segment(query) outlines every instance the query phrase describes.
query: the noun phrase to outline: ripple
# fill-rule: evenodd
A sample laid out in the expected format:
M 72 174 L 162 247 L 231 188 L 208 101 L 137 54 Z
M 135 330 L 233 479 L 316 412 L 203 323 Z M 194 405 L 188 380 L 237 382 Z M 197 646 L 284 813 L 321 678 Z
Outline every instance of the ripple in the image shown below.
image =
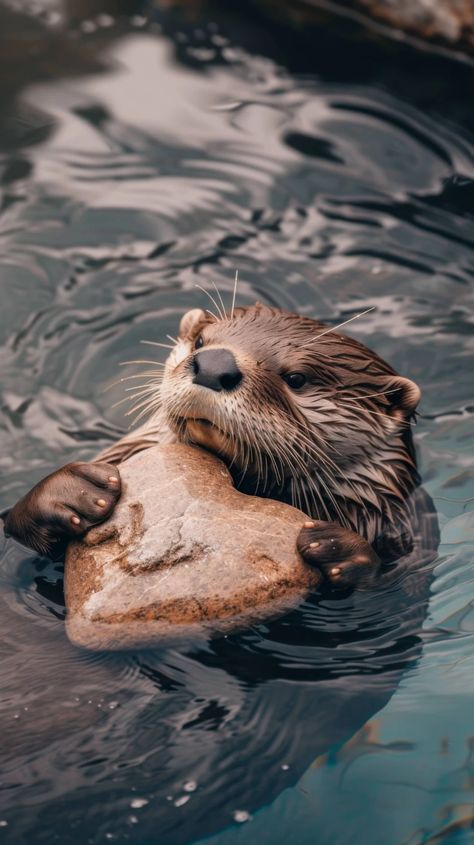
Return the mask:
M 64 632 L 61 567 L 47 562 L 7 556 L 1 563 L 2 742 L 5 761 L 0 794 L 1 818 L 12 843 L 48 842 L 60 830 L 63 845 L 128 837 L 135 842 L 186 843 L 216 832 L 227 844 L 237 813 L 273 845 L 304 833 L 304 819 L 309 816 L 311 833 L 340 818 L 341 781 L 354 761 L 386 761 L 378 777 L 360 774 L 360 789 L 371 795 L 395 765 L 410 778 L 414 747 L 426 774 L 441 755 L 425 748 L 443 720 L 442 706 L 425 725 L 420 712 L 448 690 L 468 700 L 473 627 L 471 521 L 472 398 L 471 393 L 474 144 L 469 134 L 430 109 L 391 97 L 380 83 L 354 83 L 332 73 L 298 73 L 255 50 L 248 51 L 203 16 L 202 27 L 174 18 L 178 11 L 159 12 L 163 36 L 152 19 L 109 19 L 105 11 L 64 34 L 60 20 L 51 21 L 49 74 L 28 57 L 21 95 L 10 97 L 0 141 L 0 290 L 3 294 L 0 321 L 0 428 L 3 507 L 19 497 L 32 483 L 69 459 L 90 458 L 129 424 L 121 408 L 111 407 L 124 396 L 118 386 L 105 390 L 118 376 L 120 362 L 135 358 L 140 341 L 173 335 L 185 309 L 205 306 L 205 295 L 195 287 L 217 285 L 226 302 L 231 302 L 235 269 L 239 269 L 239 304 L 260 300 L 336 323 L 361 310 L 375 308 L 350 331 L 422 385 L 424 395 L 417 439 L 426 486 L 438 504 L 444 540 L 433 580 L 428 575 L 420 595 L 409 596 L 400 583 L 383 596 L 368 594 L 337 602 L 308 601 L 284 618 L 180 652 L 159 648 L 138 654 L 89 654 L 70 647 Z M 359 835 L 393 827 L 373 818 L 377 810 L 364 800 L 364 821 L 350 813 Z M 317 789 L 302 810 L 298 782 L 307 769 Z M 462 752 L 469 732 L 461 709 L 442 730 L 460 725 Z M 410 737 L 406 713 L 415 713 L 418 734 Z M 372 731 L 391 733 L 379 742 Z M 395 789 L 378 802 L 389 805 Z

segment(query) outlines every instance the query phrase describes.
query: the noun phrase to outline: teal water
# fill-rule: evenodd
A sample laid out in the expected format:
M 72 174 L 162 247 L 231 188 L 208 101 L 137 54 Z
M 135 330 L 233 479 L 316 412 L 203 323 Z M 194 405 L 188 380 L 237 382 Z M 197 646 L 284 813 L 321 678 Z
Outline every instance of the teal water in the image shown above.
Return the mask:
M 373 311 L 351 325 L 351 331 L 423 388 L 421 415 L 415 434 L 424 483 L 438 509 L 443 538 L 432 579 L 418 595 L 401 586 L 384 596 L 366 594 L 339 601 L 309 600 L 286 618 L 201 647 L 116 656 L 84 654 L 65 640 L 61 566 L 8 556 L 0 564 L 0 724 L 0 842 L 17 845 L 129 842 L 144 845 L 216 844 L 320 845 L 459 845 L 474 842 L 474 645 L 472 308 L 474 275 L 473 68 L 377 43 L 355 44 L 346 34 L 303 27 L 293 30 L 263 17 L 255 6 L 203 5 L 191 13 L 140 7 L 97 12 L 69 5 L 68 14 L 37 3 L 25 10 L 1 9 L 0 146 L 0 426 L 1 508 L 8 506 L 44 475 L 70 459 L 88 459 L 129 425 L 117 380 L 121 361 L 141 357 L 140 339 L 165 340 L 187 308 L 207 305 L 199 286 L 217 285 L 230 302 L 236 267 L 240 275 L 238 302 L 266 301 L 335 323 L 373 306 Z

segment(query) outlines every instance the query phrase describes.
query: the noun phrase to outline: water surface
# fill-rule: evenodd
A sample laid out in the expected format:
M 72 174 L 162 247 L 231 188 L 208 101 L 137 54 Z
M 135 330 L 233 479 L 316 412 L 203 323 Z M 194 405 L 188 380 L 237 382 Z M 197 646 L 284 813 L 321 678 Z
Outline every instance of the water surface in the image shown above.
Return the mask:
M 175 12 L 80 18 L 67 24 L 38 8 L 29 16 L 3 11 L 4 69 L 1 85 L 0 344 L 1 507 L 7 507 L 43 476 L 70 459 L 88 459 L 129 425 L 117 379 L 122 361 L 143 356 L 140 340 L 167 340 L 186 308 L 208 306 L 197 284 L 211 290 L 213 281 L 230 303 L 235 269 L 240 271 L 239 304 L 261 300 L 336 323 L 372 306 L 374 311 L 351 324 L 351 332 L 421 385 L 423 396 L 416 440 L 425 485 L 438 506 L 443 542 L 433 579 L 415 596 L 405 583 L 383 597 L 367 594 L 336 602 L 310 600 L 286 618 L 201 647 L 121 656 L 87 655 L 65 641 L 61 566 L 33 560 L 1 562 L 1 713 L 0 842 L 19 844 L 131 842 L 143 845 L 192 843 L 294 845 L 341 843 L 399 845 L 474 843 L 473 695 L 474 593 L 472 542 L 472 313 L 474 270 L 474 152 L 469 69 L 372 45 L 362 52 L 338 35 L 291 31 L 248 14 L 203 10 L 191 17 Z

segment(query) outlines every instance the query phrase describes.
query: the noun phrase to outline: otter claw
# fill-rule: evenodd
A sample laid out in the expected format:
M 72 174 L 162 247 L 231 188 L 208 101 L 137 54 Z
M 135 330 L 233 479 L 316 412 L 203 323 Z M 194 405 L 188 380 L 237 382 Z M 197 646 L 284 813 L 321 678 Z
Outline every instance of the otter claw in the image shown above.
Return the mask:
M 325 578 L 327 584 L 334 589 L 347 589 L 372 578 L 380 566 L 379 558 L 366 540 L 355 532 L 341 527 L 334 523 L 316 521 L 311 524 L 304 523 L 297 542 L 299 552 L 307 563 L 320 569 Z
M 105 520 L 112 512 L 120 495 L 120 477 L 114 465 L 106 463 L 70 463 L 46 478 L 33 488 L 10 512 L 5 521 L 5 531 L 24 544 L 46 555 L 58 548 L 57 541 L 67 542 L 73 538 L 78 539 L 91 527 Z

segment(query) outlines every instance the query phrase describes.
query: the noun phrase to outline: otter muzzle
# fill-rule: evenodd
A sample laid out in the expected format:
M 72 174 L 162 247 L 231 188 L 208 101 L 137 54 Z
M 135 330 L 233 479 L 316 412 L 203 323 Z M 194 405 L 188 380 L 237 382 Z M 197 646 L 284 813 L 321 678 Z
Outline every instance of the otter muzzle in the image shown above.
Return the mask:
M 236 388 L 242 380 L 242 374 L 232 353 L 225 349 L 213 348 L 199 351 L 193 357 L 191 366 L 194 374 L 193 383 L 217 391 L 230 391 Z

